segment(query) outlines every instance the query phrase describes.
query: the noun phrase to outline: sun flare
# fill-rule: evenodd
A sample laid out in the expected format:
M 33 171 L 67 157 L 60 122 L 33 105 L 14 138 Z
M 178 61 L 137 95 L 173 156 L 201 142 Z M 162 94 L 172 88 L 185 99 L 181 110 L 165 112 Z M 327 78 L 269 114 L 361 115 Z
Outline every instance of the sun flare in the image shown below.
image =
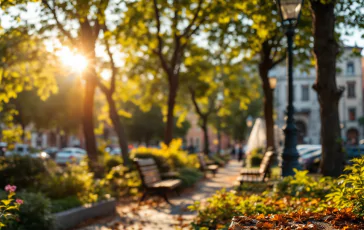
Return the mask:
M 83 72 L 87 66 L 88 63 L 86 58 L 83 55 L 72 52 L 68 47 L 63 47 L 57 52 L 57 56 L 59 57 L 63 64 L 69 67 L 74 71 L 79 72 Z

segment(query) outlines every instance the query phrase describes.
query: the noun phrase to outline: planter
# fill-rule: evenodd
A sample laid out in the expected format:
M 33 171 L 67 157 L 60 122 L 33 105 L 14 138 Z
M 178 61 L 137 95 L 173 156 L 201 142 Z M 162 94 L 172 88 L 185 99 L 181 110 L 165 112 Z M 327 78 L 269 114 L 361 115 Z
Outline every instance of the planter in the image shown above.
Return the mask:
M 116 202 L 115 198 L 109 200 L 100 202 L 93 204 L 75 208 L 65 211 L 54 214 L 55 224 L 55 229 L 60 230 L 65 230 L 70 229 L 87 220 L 93 218 L 106 216 L 115 214 Z

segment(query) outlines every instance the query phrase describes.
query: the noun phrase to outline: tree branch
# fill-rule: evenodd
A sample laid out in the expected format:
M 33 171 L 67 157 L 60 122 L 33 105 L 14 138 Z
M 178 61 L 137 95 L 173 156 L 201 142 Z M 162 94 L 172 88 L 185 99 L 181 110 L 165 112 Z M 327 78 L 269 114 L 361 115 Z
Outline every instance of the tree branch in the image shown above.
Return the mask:
M 190 35 L 189 34 L 192 27 L 195 23 L 196 19 L 197 20 L 199 12 L 200 12 L 202 6 L 203 0 L 199 0 L 197 8 L 192 19 L 190 23 L 186 28 L 182 36 L 184 36 L 189 37 Z M 196 31 L 196 28 L 193 30 Z M 193 34 L 192 32 L 191 34 Z
M 53 15 L 54 20 L 55 19 L 57 26 L 58 29 L 69 39 L 72 44 L 72 45 L 76 46 L 77 45 L 75 40 L 72 36 L 71 33 L 64 28 L 64 25 L 61 24 L 58 18 L 58 17 L 55 6 L 56 6 L 55 1 L 56 0 L 53 0 L 53 5 L 54 3 L 53 9 L 50 5 L 47 0 L 42 0 L 42 3 L 50 10 Z
M 203 117 L 204 115 L 201 111 L 196 100 L 195 90 L 190 86 L 188 88 L 190 92 L 192 101 L 196 111 L 200 117 Z
M 100 24 L 100 21 L 98 15 L 102 15 L 100 16 L 104 18 L 104 20 L 105 22 L 105 10 L 108 6 L 109 2 L 109 0 L 100 0 L 98 7 L 97 13 L 96 15 L 96 19 L 94 21 L 95 25 L 94 26 L 94 36 L 97 36 L 96 39 L 97 39 L 98 35 L 100 30 L 105 27 L 105 23 L 103 21 L 103 23 Z M 102 5 L 106 4 L 106 6 L 105 7 Z
M 111 91 L 106 87 L 106 85 L 101 82 L 99 77 L 97 77 L 96 80 L 96 82 L 101 91 L 107 96 L 108 96 L 112 95 Z
M 157 51 L 155 53 L 158 55 L 161 62 L 163 68 L 167 73 L 169 80 L 170 82 L 171 80 L 171 71 L 168 65 L 162 52 L 163 50 L 163 40 L 160 34 L 161 30 L 161 26 L 160 15 L 159 9 L 157 4 L 157 0 L 153 0 L 154 6 L 155 16 L 157 24 L 157 31 L 158 47 Z
M 275 67 L 276 65 L 280 63 L 286 59 L 286 53 L 285 53 L 277 60 L 272 62 L 271 68 Z
M 110 92 L 112 95 L 115 91 L 116 76 L 118 71 L 117 67 L 116 67 L 113 55 L 110 48 L 110 44 L 107 37 L 106 39 L 105 35 L 104 36 L 104 40 L 106 49 L 106 52 L 110 60 L 111 73 L 110 86 Z M 104 33 L 108 31 L 109 31 L 106 25 L 104 23 L 102 26 Z

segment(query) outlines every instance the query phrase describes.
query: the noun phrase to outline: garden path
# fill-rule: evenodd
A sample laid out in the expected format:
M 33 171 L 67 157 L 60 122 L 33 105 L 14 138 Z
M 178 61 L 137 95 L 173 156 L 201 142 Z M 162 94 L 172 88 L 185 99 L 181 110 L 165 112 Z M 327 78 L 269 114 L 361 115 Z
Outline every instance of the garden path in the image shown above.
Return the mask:
M 135 229 L 151 230 L 166 229 L 188 229 L 192 220 L 196 213 L 190 211 L 186 208 L 195 201 L 203 201 L 212 195 L 218 190 L 225 188 L 228 190 L 233 188 L 233 184 L 238 176 L 242 165 L 233 159 L 229 164 L 219 170 L 215 177 L 209 174 L 192 189 L 183 192 L 180 197 L 169 195 L 171 203 L 173 203 L 173 207 L 167 204 L 162 200 L 155 199 L 156 197 L 149 198 L 146 204 L 138 206 L 137 202 L 131 202 L 128 204 L 123 203 L 118 205 L 116 215 L 108 218 L 101 219 L 93 223 L 84 224 L 84 227 L 77 228 L 77 230 L 112 230 Z

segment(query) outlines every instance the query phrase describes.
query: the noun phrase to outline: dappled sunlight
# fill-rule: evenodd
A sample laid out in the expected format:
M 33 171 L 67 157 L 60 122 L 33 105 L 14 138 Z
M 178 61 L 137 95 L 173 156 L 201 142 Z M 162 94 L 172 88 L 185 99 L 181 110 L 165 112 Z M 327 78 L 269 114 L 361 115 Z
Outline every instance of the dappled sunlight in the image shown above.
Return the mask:
M 66 66 L 71 68 L 72 71 L 80 73 L 84 71 L 86 68 L 88 64 L 87 58 L 78 53 L 76 53 L 72 51 L 67 47 L 63 47 L 58 51 L 57 50 L 56 54 L 60 59 L 62 63 Z

